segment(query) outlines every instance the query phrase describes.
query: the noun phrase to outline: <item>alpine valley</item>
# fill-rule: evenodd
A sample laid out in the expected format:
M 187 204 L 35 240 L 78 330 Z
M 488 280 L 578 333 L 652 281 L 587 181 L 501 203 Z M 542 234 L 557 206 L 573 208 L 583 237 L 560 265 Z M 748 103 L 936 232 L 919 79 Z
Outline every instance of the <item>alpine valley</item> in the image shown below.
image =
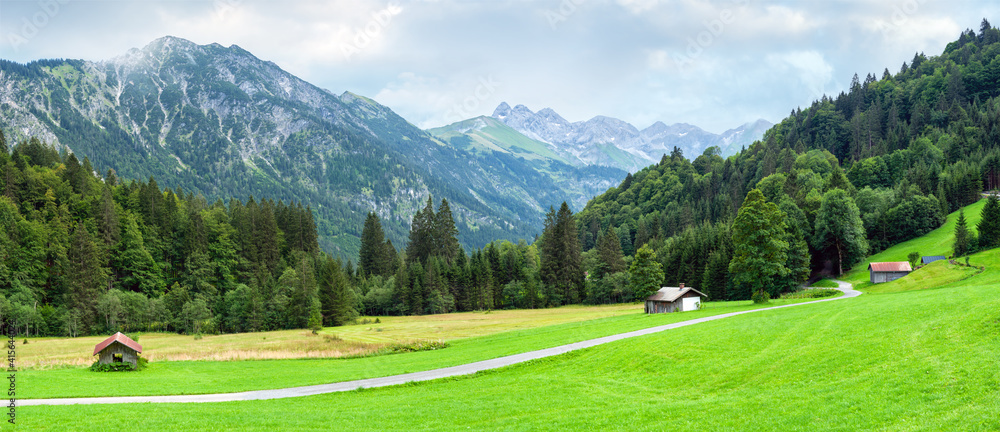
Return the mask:
M 692 158 L 714 145 L 726 156 L 760 138 L 771 123 L 762 120 L 716 135 L 687 124 L 667 126 L 659 122 L 641 131 L 623 121 L 603 116 L 572 124 L 548 108 L 535 114 L 523 106 L 500 105 L 492 117 L 478 117 L 425 132 L 374 100 L 347 91 L 338 95 L 304 81 L 236 46 L 200 45 L 169 35 L 107 61 L 43 60 L 21 64 L 0 59 L 0 127 L 12 142 L 35 137 L 88 159 L 97 170 L 113 169 L 120 178 L 149 180 L 213 199 L 232 197 L 280 200 L 309 207 L 314 212 L 321 248 L 335 255 L 356 258 L 365 214 L 372 210 L 381 217 L 387 237 L 398 245 L 404 245 L 412 216 L 431 197 L 450 201 L 462 245 L 475 248 L 497 239 L 533 238 L 540 231 L 546 211 L 564 201 L 579 210 L 594 196 L 621 183 L 628 173 L 655 162 L 676 147 Z

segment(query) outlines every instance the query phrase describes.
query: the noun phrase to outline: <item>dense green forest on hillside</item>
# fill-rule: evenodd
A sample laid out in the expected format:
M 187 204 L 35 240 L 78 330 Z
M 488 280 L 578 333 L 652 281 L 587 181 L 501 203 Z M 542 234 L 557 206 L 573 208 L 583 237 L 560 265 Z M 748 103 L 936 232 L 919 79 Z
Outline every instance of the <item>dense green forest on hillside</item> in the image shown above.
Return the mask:
M 786 251 L 807 244 L 811 268 L 835 274 L 859 261 L 861 257 L 939 227 L 947 213 L 979 199 L 981 191 L 1000 187 L 1000 31 L 984 20 L 979 31 L 967 30 L 939 56 L 917 54 L 896 73 L 868 74 L 863 80 L 855 76 L 849 91 L 832 98 L 825 96 L 805 109 L 798 109 L 766 133 L 764 139 L 737 155 L 724 160 L 713 147 L 689 163 L 677 150 L 659 163 L 627 177 L 622 184 L 593 199 L 578 215 L 580 240 L 585 250 L 595 247 L 609 227 L 614 227 L 626 256 L 646 244 L 657 252 L 664 270 L 666 284 L 699 284 L 717 299 L 744 298 L 748 292 L 729 276 L 733 257 L 739 246 L 734 244 L 733 224 L 749 191 L 756 188 L 784 214 Z M 795 265 L 788 263 L 774 274 L 788 274 Z M 837 219 L 832 208 L 839 208 L 849 215 Z
M 354 298 L 341 262 L 320 252 L 311 209 L 298 204 L 249 199 L 211 203 L 180 188 L 161 190 L 155 181 L 119 181 L 113 171 L 99 177 L 88 159 L 81 162 L 73 154 L 61 155 L 52 147 L 35 140 L 18 143 L 10 154 L 0 132 L 0 184 L 0 314 L 17 322 L 21 333 L 49 335 L 101 333 L 118 330 L 173 330 L 190 333 L 247 331 L 311 326 L 340 324 L 355 317 Z

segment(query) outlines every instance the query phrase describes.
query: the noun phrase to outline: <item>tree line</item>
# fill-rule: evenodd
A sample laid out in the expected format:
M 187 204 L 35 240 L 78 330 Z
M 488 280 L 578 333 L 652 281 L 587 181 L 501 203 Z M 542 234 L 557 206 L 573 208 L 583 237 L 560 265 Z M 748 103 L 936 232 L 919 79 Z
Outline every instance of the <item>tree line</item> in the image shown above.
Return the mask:
M 177 189 L 161 189 L 154 179 L 121 181 L 112 170 L 100 177 L 86 157 L 81 163 L 74 154 L 60 151 L 33 138 L 10 147 L 0 133 L 0 317 L 17 322 L 21 333 L 33 335 L 82 335 L 117 331 L 158 330 L 190 333 L 250 331 L 335 325 L 350 321 L 357 315 L 355 298 L 349 284 L 350 267 L 320 251 L 311 208 L 297 204 L 254 199 L 207 202 L 203 196 Z

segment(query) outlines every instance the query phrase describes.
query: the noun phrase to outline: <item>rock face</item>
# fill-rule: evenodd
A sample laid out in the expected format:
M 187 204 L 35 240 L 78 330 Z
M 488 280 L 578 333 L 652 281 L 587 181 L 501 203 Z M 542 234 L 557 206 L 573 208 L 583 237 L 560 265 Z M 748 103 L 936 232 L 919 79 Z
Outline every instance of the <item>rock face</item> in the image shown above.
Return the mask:
M 181 38 L 166 37 L 107 61 L 43 60 L 24 65 L 0 60 L 0 126 L 12 142 L 34 136 L 88 158 L 101 173 L 111 167 L 124 179 L 155 177 L 158 183 L 215 198 L 229 197 L 301 201 L 315 211 L 322 247 L 329 252 L 355 258 L 365 214 L 373 209 L 382 217 L 388 237 L 398 246 L 404 246 L 410 219 L 429 197 L 449 199 L 464 246 L 475 247 L 496 239 L 532 238 L 541 228 L 545 210 L 570 198 L 545 176 L 533 175 L 522 160 L 489 154 L 474 154 L 446 146 L 375 101 L 347 92 L 338 95 L 302 80 L 236 46 L 197 45 Z
M 504 101 L 495 110 L 491 116 L 530 138 L 550 144 L 555 151 L 582 165 L 603 165 L 633 171 L 659 161 L 663 154 L 668 154 L 677 146 L 687 158 L 693 158 L 701 154 L 709 147 L 717 146 L 724 157 L 734 154 L 743 146 L 761 138 L 763 134 L 772 124 L 762 119 L 719 134 L 710 133 L 696 126 L 682 123 L 667 125 L 662 122 L 657 122 L 643 130 L 616 118 L 597 116 L 587 121 L 569 122 L 550 108 L 545 108 L 535 113 L 522 104 L 512 107 Z

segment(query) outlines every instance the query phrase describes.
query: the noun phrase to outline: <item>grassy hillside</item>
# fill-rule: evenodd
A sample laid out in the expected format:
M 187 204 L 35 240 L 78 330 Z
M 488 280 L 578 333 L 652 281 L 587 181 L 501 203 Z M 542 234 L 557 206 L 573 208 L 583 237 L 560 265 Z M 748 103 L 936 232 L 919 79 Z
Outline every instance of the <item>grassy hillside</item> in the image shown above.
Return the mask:
M 855 266 L 849 271 L 845 273 L 841 279 L 857 285 L 869 281 L 869 273 L 867 269 L 869 262 L 907 261 L 909 252 L 919 252 L 922 256 L 929 255 L 939 255 L 950 256 L 952 252 L 955 226 L 959 212 L 955 211 L 948 216 L 944 225 L 923 236 L 897 244 L 877 254 L 871 256 L 865 261 Z M 981 218 L 981 212 L 987 200 L 982 200 L 964 207 L 968 228 L 974 232 Z
M 64 429 L 93 430 L 127 422 L 140 429 L 161 430 L 215 429 L 238 424 L 244 430 L 304 430 L 333 427 L 350 430 L 527 430 L 998 430 L 1000 402 L 996 395 L 1000 372 L 995 366 L 1000 350 L 996 337 L 1000 324 L 1000 259 L 995 249 L 971 258 L 988 266 L 984 273 L 943 287 L 890 294 L 867 294 L 855 299 L 740 316 L 623 341 L 469 377 L 363 391 L 270 401 L 171 405 L 31 407 L 19 408 L 19 420 L 34 430 Z
M 445 126 L 428 130 L 428 132 L 438 138 L 443 140 L 460 149 L 476 153 L 488 153 L 492 151 L 504 152 L 530 160 L 554 160 L 568 164 L 575 163 L 557 154 L 545 143 L 529 138 L 492 117 L 481 116 Z

